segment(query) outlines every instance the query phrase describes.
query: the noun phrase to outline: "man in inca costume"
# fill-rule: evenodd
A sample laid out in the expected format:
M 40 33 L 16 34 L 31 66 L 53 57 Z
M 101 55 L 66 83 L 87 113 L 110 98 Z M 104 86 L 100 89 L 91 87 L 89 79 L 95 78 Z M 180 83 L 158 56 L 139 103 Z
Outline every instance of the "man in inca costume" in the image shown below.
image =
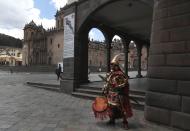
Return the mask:
M 109 124 L 115 124 L 115 119 L 120 118 L 124 119 L 123 120 L 123 124 L 124 128 L 128 129 L 128 123 L 127 118 L 132 117 L 132 111 L 129 99 L 129 87 L 128 78 L 123 72 L 119 66 L 119 61 L 118 56 L 115 56 L 111 63 L 111 69 L 110 73 L 107 74 L 107 82 L 105 86 L 104 92 L 106 96 L 108 101 L 109 107 L 111 111 L 109 115 L 110 119 L 108 123 Z
M 106 79 L 106 83 L 103 90 L 103 93 L 106 98 L 105 97 L 102 101 L 101 97 L 97 97 L 94 103 L 93 104 L 93 110 L 96 118 L 100 118 L 101 119 L 106 118 L 106 116 L 109 116 L 110 120 L 109 120 L 108 124 L 114 125 L 115 124 L 115 120 L 121 118 L 123 119 L 123 125 L 125 129 L 128 129 L 128 123 L 127 119 L 133 115 L 132 112 L 131 105 L 129 99 L 129 87 L 128 78 L 123 72 L 119 66 L 119 55 L 118 55 L 116 56 L 115 56 L 111 63 L 111 70 L 107 75 Z M 95 110 L 95 107 L 101 108 L 102 109 L 98 112 L 96 108 Z

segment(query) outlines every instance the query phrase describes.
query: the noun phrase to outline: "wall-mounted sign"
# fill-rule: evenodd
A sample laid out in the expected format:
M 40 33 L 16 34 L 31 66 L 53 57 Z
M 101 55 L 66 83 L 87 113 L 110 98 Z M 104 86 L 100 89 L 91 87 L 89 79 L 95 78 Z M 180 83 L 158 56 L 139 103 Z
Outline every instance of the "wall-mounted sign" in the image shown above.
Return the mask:
M 69 58 L 74 57 L 74 44 L 75 28 L 75 13 L 71 13 L 73 14 L 70 14 L 64 17 L 64 47 L 63 58 Z

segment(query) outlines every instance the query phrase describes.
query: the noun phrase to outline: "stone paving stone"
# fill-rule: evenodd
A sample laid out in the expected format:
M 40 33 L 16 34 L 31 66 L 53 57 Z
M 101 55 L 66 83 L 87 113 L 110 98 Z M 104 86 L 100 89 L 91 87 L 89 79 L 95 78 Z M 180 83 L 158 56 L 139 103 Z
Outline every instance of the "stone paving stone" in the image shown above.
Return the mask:
M 64 131 L 66 129 L 62 128 L 55 128 L 54 131 Z
M 57 124 L 47 124 L 46 127 L 55 128 Z
M 54 131 L 55 128 L 49 127 L 45 127 L 40 131 Z
M 122 124 L 121 120 L 117 121 L 116 127 L 108 126 L 106 124 L 106 120 L 102 122 L 95 119 L 91 107 L 92 101 L 73 97 L 69 95 L 62 93 L 53 92 L 41 89 L 31 87 L 21 84 L 29 80 L 32 81 L 39 80 L 43 81 L 44 80 L 52 79 L 53 75 L 47 76 L 43 74 L 20 74 L 16 74 L 0 76 L 0 127 L 0 131 L 62 131 L 123 131 Z M 141 111 L 134 110 L 134 117 L 129 120 L 130 131 L 173 131 L 175 130 L 166 127 L 150 123 L 144 120 L 144 113 Z
M 41 123 L 39 124 L 32 129 L 35 131 L 40 131 L 47 125 L 43 123 Z
M 6 129 L 11 127 L 13 125 L 9 124 L 2 124 L 1 126 L 0 124 L 0 129 Z

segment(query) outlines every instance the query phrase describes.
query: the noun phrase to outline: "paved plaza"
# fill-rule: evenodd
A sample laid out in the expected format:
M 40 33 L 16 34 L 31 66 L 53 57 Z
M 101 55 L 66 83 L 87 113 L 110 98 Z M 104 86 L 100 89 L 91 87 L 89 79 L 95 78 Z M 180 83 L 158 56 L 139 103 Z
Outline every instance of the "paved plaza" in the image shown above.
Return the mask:
M 92 101 L 78 98 L 62 93 L 54 92 L 27 86 L 25 83 L 27 81 L 56 83 L 60 83 L 56 79 L 55 74 L 39 74 L 19 73 L 15 73 L 11 74 L 6 72 L 0 72 L 0 131 L 123 131 L 121 121 L 117 122 L 116 126 L 112 127 L 106 125 L 106 121 L 101 122 L 94 119 L 93 113 L 91 109 L 91 105 Z M 173 131 L 175 130 L 164 126 L 158 125 L 145 121 L 143 116 L 143 112 L 141 111 L 134 110 L 134 117 L 129 120 L 130 131 Z

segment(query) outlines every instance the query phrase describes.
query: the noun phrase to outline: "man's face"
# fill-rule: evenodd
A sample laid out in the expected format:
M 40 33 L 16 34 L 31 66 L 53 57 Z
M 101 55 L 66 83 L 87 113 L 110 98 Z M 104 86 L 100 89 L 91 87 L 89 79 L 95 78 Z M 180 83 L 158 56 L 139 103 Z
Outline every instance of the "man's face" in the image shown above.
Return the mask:
M 117 71 L 119 69 L 118 66 L 119 65 L 111 64 L 111 70 Z

